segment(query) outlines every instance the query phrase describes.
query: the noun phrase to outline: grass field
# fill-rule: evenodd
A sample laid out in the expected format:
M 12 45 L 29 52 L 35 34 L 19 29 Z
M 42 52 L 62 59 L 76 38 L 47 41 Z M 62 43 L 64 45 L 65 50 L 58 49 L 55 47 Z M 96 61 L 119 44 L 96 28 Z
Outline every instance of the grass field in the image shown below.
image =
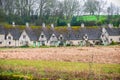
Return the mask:
M 70 76 L 68 77 L 67 75 L 71 73 L 71 75 L 79 75 L 76 77 L 74 76 L 73 79 L 78 78 L 80 78 L 81 74 L 83 75 L 84 72 L 84 76 L 81 77 L 87 77 L 90 73 L 91 70 L 94 74 L 98 75 L 103 74 L 101 75 L 106 75 L 110 74 L 108 75 L 120 76 L 120 65 L 118 64 L 97 64 L 93 63 L 90 69 L 90 63 L 86 63 L 74 62 L 67 62 L 53 61 L 37 60 L 0 60 L 0 75 L 16 75 L 23 76 L 23 75 L 31 78 L 35 77 L 39 78 L 42 77 L 47 79 L 48 78 L 52 78 L 52 77 L 57 75 L 57 76 L 59 75 L 59 77 L 57 77 L 58 78 L 60 77 L 61 78 L 62 76 L 64 80 L 64 77 L 71 78 Z M 108 76 L 111 77 L 113 76 Z
M 77 18 L 77 21 L 83 20 L 84 21 L 97 21 L 98 19 L 97 20 L 98 16 L 96 15 L 84 15 L 86 16 L 81 16 Z M 101 21 L 107 19 L 107 16 L 103 15 L 100 15 L 99 17 L 99 21 Z
M 120 47 L 118 46 L 112 46 L 104 47 L 101 46 L 97 47 L 68 47 L 50 48 L 9 48 L 1 48 L 0 51 L 0 80 L 120 80 L 120 65 L 119 60 L 120 54 L 119 56 L 120 49 L 119 51 Z M 94 55 L 94 59 L 92 61 L 90 57 L 91 53 L 92 54 Z

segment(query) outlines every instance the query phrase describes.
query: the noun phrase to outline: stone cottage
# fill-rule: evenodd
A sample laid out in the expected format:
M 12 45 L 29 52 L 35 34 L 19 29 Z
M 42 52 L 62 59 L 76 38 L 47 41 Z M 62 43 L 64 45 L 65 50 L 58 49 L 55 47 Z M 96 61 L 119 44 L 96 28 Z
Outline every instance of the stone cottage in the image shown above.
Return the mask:
M 53 24 L 52 23 L 51 28 L 46 27 L 44 23 L 44 26 L 38 29 L 32 29 L 29 27 L 28 26 L 24 29 L 20 29 L 16 27 L 15 27 L 8 29 L 7 29 L 2 26 L 0 26 L 0 47 L 11 47 L 28 46 L 32 46 L 36 47 L 45 46 L 59 46 L 74 45 L 83 46 L 87 44 L 88 43 L 94 45 L 98 44 L 102 44 L 107 45 L 113 42 L 117 42 L 120 43 L 120 28 L 107 27 L 103 28 L 100 27 L 96 28 L 89 28 L 85 27 L 82 23 L 82 27 L 78 28 L 80 29 L 75 29 L 69 25 L 69 26 L 65 28 L 61 28 L 59 29 L 55 28 Z

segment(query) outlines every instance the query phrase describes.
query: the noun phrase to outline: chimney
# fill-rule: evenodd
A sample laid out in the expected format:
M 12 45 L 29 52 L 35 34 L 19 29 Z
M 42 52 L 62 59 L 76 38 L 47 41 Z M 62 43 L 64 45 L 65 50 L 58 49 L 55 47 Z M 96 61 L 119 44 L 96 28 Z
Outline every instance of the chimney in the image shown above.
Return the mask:
M 81 25 L 81 28 L 84 28 L 85 26 L 83 22 Z
M 13 20 L 12 25 L 14 28 L 15 26 L 15 22 Z
M 51 28 L 54 29 L 54 24 L 51 24 Z
M 26 23 L 26 27 L 29 27 L 29 23 L 27 21 Z
M 113 24 L 108 24 L 109 29 L 110 28 L 113 28 Z
M 67 24 L 68 28 L 72 27 L 71 26 L 70 23 Z
M 45 24 L 46 23 L 42 23 L 42 27 L 45 28 L 46 27 Z

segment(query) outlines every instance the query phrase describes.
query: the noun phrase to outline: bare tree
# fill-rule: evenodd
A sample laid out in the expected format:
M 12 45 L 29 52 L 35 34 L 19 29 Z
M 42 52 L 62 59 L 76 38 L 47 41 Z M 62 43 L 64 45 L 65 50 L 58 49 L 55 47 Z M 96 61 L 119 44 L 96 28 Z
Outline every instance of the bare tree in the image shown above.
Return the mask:
M 72 17 L 77 11 L 79 7 L 79 1 L 77 0 L 64 0 L 63 3 L 63 9 L 65 17 L 65 19 L 68 21 L 66 22 L 70 22 Z
M 98 0 L 97 9 L 97 11 L 98 17 L 97 17 L 99 21 L 99 17 L 101 13 L 105 11 L 105 9 L 104 8 L 107 3 L 107 1 L 105 0 Z
M 97 12 L 97 8 L 99 3 L 97 0 L 87 0 L 86 2 L 85 0 L 84 7 L 84 12 L 91 14 L 89 15 L 93 15 Z

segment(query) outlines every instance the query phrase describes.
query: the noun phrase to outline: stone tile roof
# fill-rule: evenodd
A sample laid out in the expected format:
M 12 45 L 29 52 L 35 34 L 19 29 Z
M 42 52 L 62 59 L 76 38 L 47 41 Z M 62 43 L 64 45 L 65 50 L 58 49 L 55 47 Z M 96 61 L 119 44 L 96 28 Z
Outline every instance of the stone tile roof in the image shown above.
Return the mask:
M 0 26 L 0 34 L 5 34 L 5 30 L 3 26 Z
M 5 29 L 5 38 L 6 40 L 6 36 L 10 33 L 13 37 L 14 40 L 19 40 L 19 38 L 22 32 L 20 29 L 16 28 L 11 28 L 9 29 Z
M 110 36 L 120 36 L 120 28 L 111 28 L 107 27 L 109 28 L 105 28 Z
M 102 33 L 102 28 L 85 28 L 75 29 L 69 28 L 53 29 L 45 28 L 33 29 L 29 28 L 31 27 L 26 27 L 25 30 L 28 35 L 29 36 L 31 41 L 38 41 L 38 40 L 40 36 L 41 32 L 43 32 L 47 38 L 48 41 L 53 33 L 57 36 L 57 38 L 61 35 L 63 36 L 65 40 L 83 40 L 83 36 L 86 34 L 88 35 L 88 39 L 91 40 L 99 40 Z M 19 38 L 23 30 L 21 30 L 17 28 L 5 29 L 1 26 L 0 27 L 0 34 L 4 34 L 7 35 L 9 33 L 12 35 L 14 40 L 19 40 Z M 120 28 L 105 28 L 110 36 L 120 36 Z
M 37 41 L 37 37 L 34 32 L 31 28 L 27 27 L 26 29 L 25 27 L 25 30 L 31 41 Z

